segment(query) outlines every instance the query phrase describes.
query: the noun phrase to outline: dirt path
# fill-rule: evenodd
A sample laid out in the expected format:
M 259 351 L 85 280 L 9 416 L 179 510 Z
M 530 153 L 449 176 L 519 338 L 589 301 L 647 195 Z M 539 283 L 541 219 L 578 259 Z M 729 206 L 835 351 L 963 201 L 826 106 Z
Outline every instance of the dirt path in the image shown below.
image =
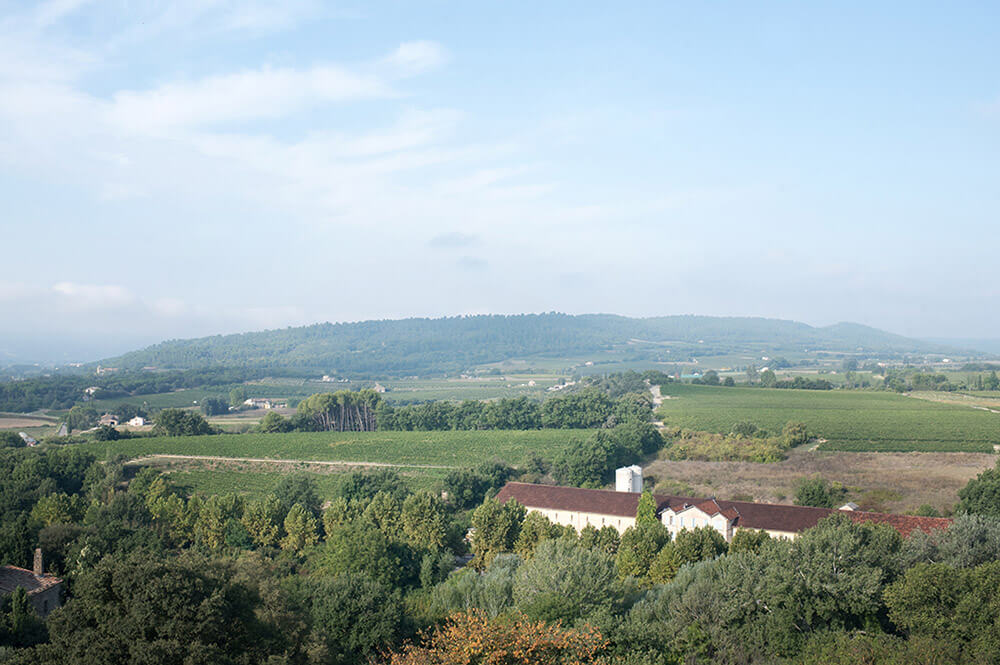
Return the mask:
M 459 467 L 440 465 L 408 464 L 398 464 L 374 462 L 339 461 L 330 461 L 291 459 L 261 458 L 210 456 L 166 454 L 153 454 L 136 458 L 131 461 L 146 460 L 184 460 L 218 462 L 236 462 L 273 464 L 310 465 L 337 467 L 376 467 L 399 468 L 438 469 L 447 470 L 454 469 Z

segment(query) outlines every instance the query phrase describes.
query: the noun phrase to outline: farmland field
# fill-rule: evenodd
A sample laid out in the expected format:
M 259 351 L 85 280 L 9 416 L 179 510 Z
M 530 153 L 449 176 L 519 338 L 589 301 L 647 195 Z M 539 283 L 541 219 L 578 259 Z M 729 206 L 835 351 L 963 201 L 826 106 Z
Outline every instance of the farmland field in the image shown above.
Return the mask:
M 892 393 L 864 391 L 819 391 L 747 388 L 731 388 L 675 384 L 667 384 L 660 389 L 666 400 L 656 412 L 666 425 L 726 433 L 738 422 L 748 421 L 772 432 L 778 432 L 787 421 L 805 422 L 812 436 L 827 440 L 820 445 L 820 450 L 956 452 L 992 452 L 1000 442 L 1000 414 L 959 405 L 926 401 Z
M 173 484 L 187 494 L 201 493 L 205 495 L 224 494 L 238 494 L 246 496 L 259 496 L 272 491 L 291 470 L 264 469 L 258 466 L 212 464 L 191 462 L 156 467 L 167 474 Z M 302 473 L 314 480 L 319 497 L 324 500 L 334 497 L 344 475 L 344 470 L 332 471 L 305 470 L 296 469 L 296 473 Z M 405 485 L 414 491 L 432 489 L 440 484 L 444 473 L 433 470 L 422 470 L 409 472 L 404 470 L 399 473 Z
M 418 466 L 470 467 L 492 459 L 500 459 L 512 464 L 524 462 L 533 454 L 550 459 L 569 446 L 579 443 L 591 433 L 586 430 L 545 430 L 513 431 L 495 430 L 491 431 L 381 432 L 335 432 L 268 434 L 228 434 L 182 437 L 155 437 L 83 444 L 99 456 L 125 455 L 130 458 L 159 454 L 369 463 Z

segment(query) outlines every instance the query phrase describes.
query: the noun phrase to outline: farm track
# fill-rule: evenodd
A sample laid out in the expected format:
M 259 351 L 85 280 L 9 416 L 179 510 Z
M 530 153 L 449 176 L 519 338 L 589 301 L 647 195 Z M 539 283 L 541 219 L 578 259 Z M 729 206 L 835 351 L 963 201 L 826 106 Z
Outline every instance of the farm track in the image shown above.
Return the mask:
M 315 465 L 335 467 L 350 467 L 354 468 L 365 467 L 407 468 L 452 470 L 459 467 L 442 465 L 406 464 L 401 464 L 378 462 L 337 461 L 291 459 L 212 456 L 168 454 L 153 454 L 138 457 L 131 461 L 152 460 L 162 459 L 167 460 L 192 460 L 199 461 L 261 463 L 301 465 Z

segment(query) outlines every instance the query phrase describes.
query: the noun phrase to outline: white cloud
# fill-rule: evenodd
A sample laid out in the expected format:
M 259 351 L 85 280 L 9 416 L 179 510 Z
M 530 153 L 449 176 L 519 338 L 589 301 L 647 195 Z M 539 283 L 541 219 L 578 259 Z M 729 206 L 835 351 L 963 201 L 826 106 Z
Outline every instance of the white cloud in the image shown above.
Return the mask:
M 64 281 L 52 285 L 52 292 L 63 298 L 65 303 L 76 309 L 104 309 L 124 307 L 133 304 L 136 300 L 135 296 L 125 287 L 117 285 L 102 285 L 86 284 Z
M 112 123 L 133 131 L 155 130 L 174 127 L 197 127 L 251 119 L 280 117 L 317 105 L 391 96 L 392 92 L 385 83 L 372 76 L 355 73 L 338 66 L 326 65 L 304 70 L 265 67 L 261 69 L 209 77 L 190 82 L 166 84 L 148 91 L 123 91 L 115 94 L 109 116 Z
M 382 59 L 382 63 L 401 75 L 411 75 L 421 73 L 440 66 L 446 62 L 447 54 L 444 48 L 438 43 L 431 41 L 412 41 L 402 43 L 390 54 Z

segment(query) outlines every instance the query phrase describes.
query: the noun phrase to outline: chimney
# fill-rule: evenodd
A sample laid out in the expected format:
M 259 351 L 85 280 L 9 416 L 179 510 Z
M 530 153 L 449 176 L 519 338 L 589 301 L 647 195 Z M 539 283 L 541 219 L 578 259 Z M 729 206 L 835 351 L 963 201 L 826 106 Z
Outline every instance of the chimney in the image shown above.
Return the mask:
M 42 552 L 41 548 L 36 548 L 34 552 L 33 568 L 33 572 L 36 577 L 42 577 L 44 574 L 43 559 Z

